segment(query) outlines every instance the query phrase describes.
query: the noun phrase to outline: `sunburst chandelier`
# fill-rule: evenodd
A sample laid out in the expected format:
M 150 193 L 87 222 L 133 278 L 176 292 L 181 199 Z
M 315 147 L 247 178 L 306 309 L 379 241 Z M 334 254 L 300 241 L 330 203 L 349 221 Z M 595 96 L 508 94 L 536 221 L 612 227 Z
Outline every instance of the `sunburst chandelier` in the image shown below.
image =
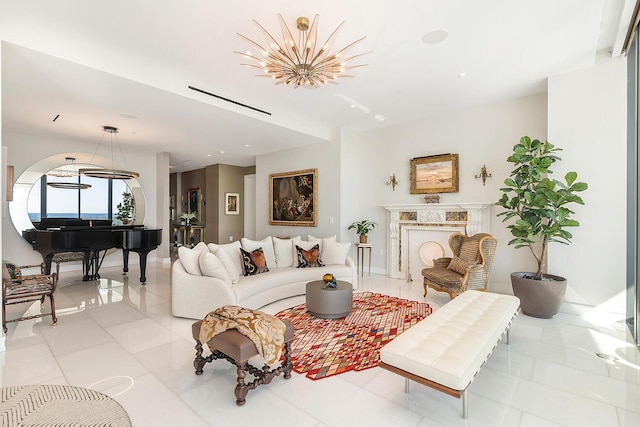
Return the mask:
M 302 87 L 316 87 L 322 84 L 335 83 L 337 78 L 346 77 L 355 77 L 343 72 L 368 64 L 346 65 L 349 61 L 372 52 L 366 52 L 348 57 L 344 56 L 349 50 L 364 40 L 366 36 L 361 38 L 332 54 L 332 49 L 338 34 L 345 23 L 344 20 L 329 37 L 325 43 L 318 45 L 317 32 L 319 15 L 315 15 L 313 22 L 309 27 L 309 19 L 305 17 L 298 17 L 296 24 L 298 31 L 298 38 L 297 43 L 280 13 L 278 15 L 283 41 L 279 42 L 255 20 L 253 21 L 265 36 L 267 49 L 240 33 L 237 34 L 258 50 L 259 55 L 255 55 L 250 52 L 235 52 L 250 60 L 255 61 L 255 63 L 241 65 L 259 69 L 265 73 L 256 76 L 263 77 L 270 77 L 276 80 L 276 84 L 291 85 L 295 88 Z
M 90 163 L 92 163 L 93 159 L 100 148 L 105 134 L 110 134 L 111 152 L 112 168 L 84 168 L 79 170 L 79 173 L 88 176 L 96 178 L 113 179 L 121 179 L 123 180 L 137 178 L 139 177 L 139 173 L 120 169 L 114 169 L 113 140 L 116 140 L 123 162 L 126 168 L 125 159 L 117 136 L 118 130 L 116 127 L 108 126 L 103 126 L 103 133 L 94 152 Z

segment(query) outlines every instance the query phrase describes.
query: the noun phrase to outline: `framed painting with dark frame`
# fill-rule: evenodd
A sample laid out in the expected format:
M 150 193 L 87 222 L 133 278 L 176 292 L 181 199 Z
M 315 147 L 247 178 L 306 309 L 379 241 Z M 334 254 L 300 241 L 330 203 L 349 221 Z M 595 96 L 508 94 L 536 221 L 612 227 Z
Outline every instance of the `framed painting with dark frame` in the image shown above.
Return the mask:
M 200 188 L 192 188 L 187 191 L 188 198 L 187 196 L 187 212 L 189 213 L 194 212 L 196 215 L 195 220 L 199 222 L 201 221 L 201 214 L 200 207 L 201 201 Z
M 269 224 L 274 225 L 305 226 L 317 226 L 317 182 L 318 174 L 317 169 L 307 169 L 290 172 L 271 174 L 269 176 Z
M 458 176 L 458 154 L 444 154 L 410 159 L 410 179 L 411 183 L 410 194 L 451 193 L 458 192 L 459 179 Z
M 239 204 L 240 206 L 239 197 L 239 193 L 225 193 L 225 214 L 230 215 L 239 215 Z

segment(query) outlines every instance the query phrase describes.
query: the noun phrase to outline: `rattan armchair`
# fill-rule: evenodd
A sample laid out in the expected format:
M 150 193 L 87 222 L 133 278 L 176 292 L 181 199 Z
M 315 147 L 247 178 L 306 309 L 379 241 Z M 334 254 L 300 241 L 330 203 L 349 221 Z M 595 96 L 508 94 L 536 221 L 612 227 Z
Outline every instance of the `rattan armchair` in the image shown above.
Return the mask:
M 45 268 L 44 264 L 18 266 L 9 262 L 3 261 L 2 300 L 2 325 L 5 335 L 8 329 L 6 323 L 32 319 L 51 315 L 54 327 L 57 323 L 57 319 L 55 311 L 54 293 L 57 285 L 57 274 L 55 273 L 48 275 L 44 273 Z M 20 304 L 39 300 L 42 306 L 46 297 L 50 298 L 51 312 L 32 315 L 27 315 L 14 319 L 6 320 L 7 305 Z M 40 268 L 40 274 L 24 275 L 21 270 L 30 268 Z
M 424 297 L 429 287 L 437 291 L 448 293 L 452 299 L 466 290 L 470 289 L 486 291 L 497 244 L 497 240 L 487 233 L 479 233 L 470 237 L 458 233 L 450 235 L 449 244 L 454 257 L 445 257 L 434 259 L 433 267 L 423 269 L 422 274 L 424 278 Z

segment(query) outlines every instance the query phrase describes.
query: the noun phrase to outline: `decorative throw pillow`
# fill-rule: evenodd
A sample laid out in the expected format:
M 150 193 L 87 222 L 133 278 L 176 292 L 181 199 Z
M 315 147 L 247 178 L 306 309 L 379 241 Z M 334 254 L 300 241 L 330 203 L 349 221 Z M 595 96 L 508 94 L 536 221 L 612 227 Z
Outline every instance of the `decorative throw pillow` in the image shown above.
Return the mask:
M 345 264 L 347 255 L 351 244 L 350 242 L 345 242 L 343 243 L 329 240 L 325 240 L 321 252 L 321 256 L 322 262 L 326 265 L 336 264 L 343 265 Z
M 307 251 L 311 250 L 315 245 L 320 246 L 318 242 L 303 241 L 300 237 L 301 236 L 297 236 L 292 238 L 292 248 L 293 266 L 297 268 L 298 251 L 297 253 L 296 245 Z
M 203 242 L 201 241 L 193 247 L 192 250 L 201 251 L 209 250 L 206 244 Z
M 199 266 L 203 276 L 213 277 L 222 280 L 229 285 L 233 284 L 230 276 L 227 270 L 218 257 L 214 254 L 207 250 L 201 252 L 199 259 Z
M 274 237 L 272 239 L 274 249 L 276 266 L 279 268 L 288 267 L 292 267 L 294 258 L 293 255 L 293 239 L 285 239 Z
M 259 241 L 251 240 L 244 238 L 241 239 L 242 248 L 246 251 L 250 252 L 258 248 L 262 248 L 268 266 L 275 268 L 277 264 L 273 245 L 272 237 L 269 236 Z
M 242 259 L 244 270 L 244 275 L 249 276 L 267 272 L 269 271 L 264 254 L 262 248 L 259 248 L 250 252 L 247 251 L 241 248 L 240 251 L 241 251 Z
M 320 259 L 319 248 L 319 244 L 315 244 L 310 250 L 306 250 L 296 244 L 295 248 L 296 247 L 298 263 L 297 268 L 315 267 L 320 267 L 325 266 Z
M 310 235 L 307 236 L 307 241 L 312 242 L 318 243 L 320 248 L 320 252 L 322 255 L 324 248 L 323 250 L 323 246 L 324 242 L 330 241 L 335 242 L 336 240 L 336 235 L 329 236 L 324 238 L 320 238 Z
M 237 270 L 235 261 L 233 261 L 227 252 L 218 246 L 217 248 L 214 248 L 213 254 L 217 256 L 229 274 L 232 283 L 234 284 L 239 282 L 239 278 L 240 276 Z
M 453 271 L 462 275 L 466 274 L 468 267 L 472 266 L 477 264 L 474 262 L 467 262 L 456 256 L 453 256 L 447 268 Z
M 178 255 L 181 262 L 186 272 L 193 275 L 200 276 L 202 275 L 199 265 L 199 257 L 202 251 L 196 246 L 195 248 L 191 249 L 184 246 L 178 247 Z
M 9 279 L 13 280 L 20 276 L 21 272 L 19 266 L 15 264 L 11 263 L 7 261 L 3 261 L 4 266 L 3 267 L 3 279 Z
M 241 248 L 241 244 L 239 241 L 235 241 L 227 244 L 220 244 L 210 243 L 207 245 L 210 251 L 216 253 L 216 255 L 220 257 L 216 252 L 216 249 L 220 249 L 226 252 L 230 256 L 228 257 L 232 262 L 234 270 L 235 268 L 235 273 L 239 276 L 243 275 L 244 269 L 243 271 L 242 260 L 241 255 L 239 249 Z M 225 264 L 232 278 L 234 277 L 234 272 Z

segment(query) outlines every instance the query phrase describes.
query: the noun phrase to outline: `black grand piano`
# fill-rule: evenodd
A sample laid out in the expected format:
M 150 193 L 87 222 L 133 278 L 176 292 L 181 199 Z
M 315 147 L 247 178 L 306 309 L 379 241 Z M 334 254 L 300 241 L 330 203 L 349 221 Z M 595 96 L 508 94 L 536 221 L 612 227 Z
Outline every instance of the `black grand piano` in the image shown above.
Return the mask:
M 47 218 L 38 223 L 34 223 L 35 228 L 23 231 L 23 237 L 31 243 L 34 249 L 42 254 L 47 274 L 50 273 L 53 256 L 57 253 L 68 252 L 83 252 L 85 260 L 83 281 L 100 279 L 99 269 L 108 249 L 118 248 L 123 250 L 123 274 L 128 273 L 128 260 L 130 251 L 138 253 L 140 257 L 140 280 L 141 284 L 146 284 L 146 263 L 148 253 L 157 248 L 162 242 L 162 229 L 152 229 L 141 226 L 112 226 L 109 220 L 87 220 L 68 218 Z

